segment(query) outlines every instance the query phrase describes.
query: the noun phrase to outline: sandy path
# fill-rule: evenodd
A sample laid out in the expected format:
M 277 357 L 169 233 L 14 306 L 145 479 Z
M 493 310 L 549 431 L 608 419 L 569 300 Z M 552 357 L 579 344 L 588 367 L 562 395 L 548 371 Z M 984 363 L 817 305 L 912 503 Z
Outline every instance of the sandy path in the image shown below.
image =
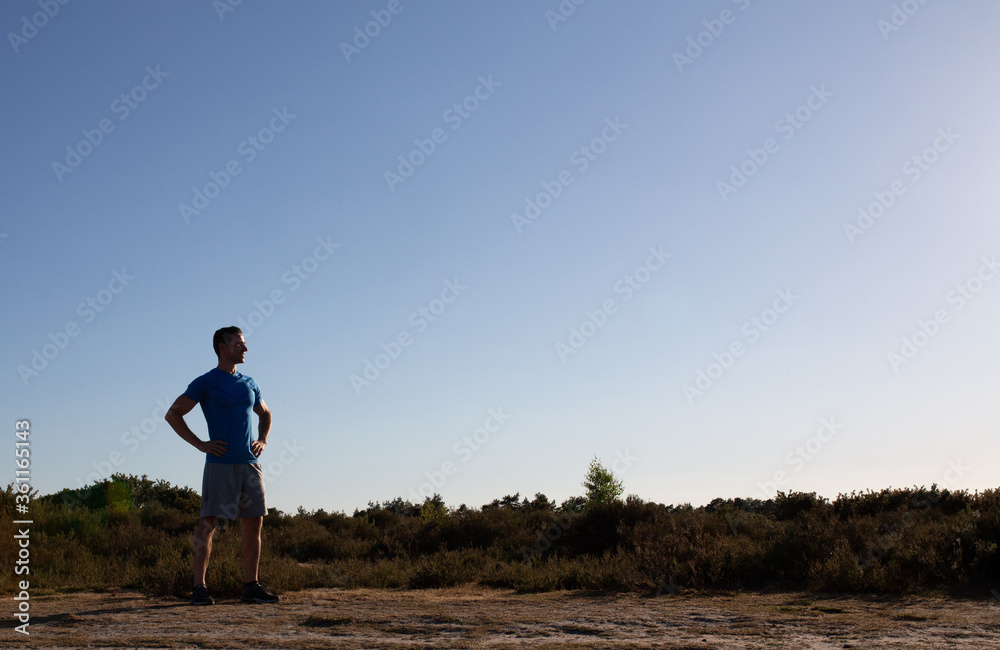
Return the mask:
M 4 626 L 0 645 L 28 647 L 273 648 L 513 648 L 518 647 L 623 648 L 1000 648 L 1000 608 L 981 602 L 930 598 L 851 598 L 797 594 L 665 595 L 654 598 L 640 595 L 569 592 L 526 594 L 477 588 L 414 591 L 316 589 L 284 594 L 280 605 L 248 605 L 220 598 L 215 606 L 195 608 L 176 598 L 150 598 L 131 593 L 83 593 L 32 598 L 31 637 L 15 633 L 10 622 Z

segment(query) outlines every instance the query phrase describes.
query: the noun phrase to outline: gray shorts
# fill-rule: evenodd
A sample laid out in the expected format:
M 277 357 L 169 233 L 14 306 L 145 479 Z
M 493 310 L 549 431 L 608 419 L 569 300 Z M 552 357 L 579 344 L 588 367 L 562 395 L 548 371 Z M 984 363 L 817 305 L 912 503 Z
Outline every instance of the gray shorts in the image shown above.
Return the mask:
M 227 519 L 263 517 L 267 511 L 265 498 L 262 467 L 257 463 L 247 463 L 235 464 L 210 462 L 205 464 L 203 478 L 201 508 L 201 517 L 217 517 Z

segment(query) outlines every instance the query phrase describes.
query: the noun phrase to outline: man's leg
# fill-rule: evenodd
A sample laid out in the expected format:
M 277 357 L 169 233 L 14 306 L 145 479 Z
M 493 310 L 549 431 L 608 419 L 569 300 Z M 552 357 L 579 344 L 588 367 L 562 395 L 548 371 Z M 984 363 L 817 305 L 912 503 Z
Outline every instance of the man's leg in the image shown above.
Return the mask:
M 259 464 L 253 463 L 243 466 L 245 479 L 241 496 L 240 511 L 242 522 L 242 548 L 245 580 L 243 590 L 242 601 L 260 604 L 279 602 L 279 597 L 268 590 L 258 582 L 258 568 L 261 552 L 261 531 L 264 517 L 267 511 L 262 479 L 263 473 Z
M 258 578 L 258 569 L 261 550 L 261 533 L 263 517 L 242 518 L 242 549 L 245 577 L 244 582 L 255 582 Z
M 217 517 L 202 517 L 195 531 L 193 545 L 193 562 L 194 586 L 206 584 L 206 575 L 211 549 L 213 536 L 217 523 Z

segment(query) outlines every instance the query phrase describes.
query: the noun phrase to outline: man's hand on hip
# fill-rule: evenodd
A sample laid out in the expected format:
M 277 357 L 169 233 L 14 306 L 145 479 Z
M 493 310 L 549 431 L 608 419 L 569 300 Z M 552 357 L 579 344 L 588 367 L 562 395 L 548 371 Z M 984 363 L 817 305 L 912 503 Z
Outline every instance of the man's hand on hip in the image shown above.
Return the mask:
M 256 440 L 251 443 L 251 450 L 255 457 L 259 457 L 262 453 L 267 444 L 266 441 Z
M 215 456 L 223 456 L 226 452 L 227 443 L 225 441 L 217 440 L 201 441 L 197 447 L 200 451 L 211 454 Z

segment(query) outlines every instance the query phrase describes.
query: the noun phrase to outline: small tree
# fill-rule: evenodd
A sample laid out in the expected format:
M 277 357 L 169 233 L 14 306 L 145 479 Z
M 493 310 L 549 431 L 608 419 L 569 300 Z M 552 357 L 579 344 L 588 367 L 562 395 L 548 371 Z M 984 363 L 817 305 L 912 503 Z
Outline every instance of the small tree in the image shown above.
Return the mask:
M 611 470 L 606 469 L 595 456 L 591 462 L 583 484 L 587 492 L 587 505 L 606 503 L 619 500 L 623 492 L 623 485 L 621 480 L 616 478 Z
M 420 508 L 419 515 L 422 520 L 432 522 L 439 523 L 445 519 L 448 513 L 442 497 L 436 493 L 431 497 L 426 497 L 424 502 Z

